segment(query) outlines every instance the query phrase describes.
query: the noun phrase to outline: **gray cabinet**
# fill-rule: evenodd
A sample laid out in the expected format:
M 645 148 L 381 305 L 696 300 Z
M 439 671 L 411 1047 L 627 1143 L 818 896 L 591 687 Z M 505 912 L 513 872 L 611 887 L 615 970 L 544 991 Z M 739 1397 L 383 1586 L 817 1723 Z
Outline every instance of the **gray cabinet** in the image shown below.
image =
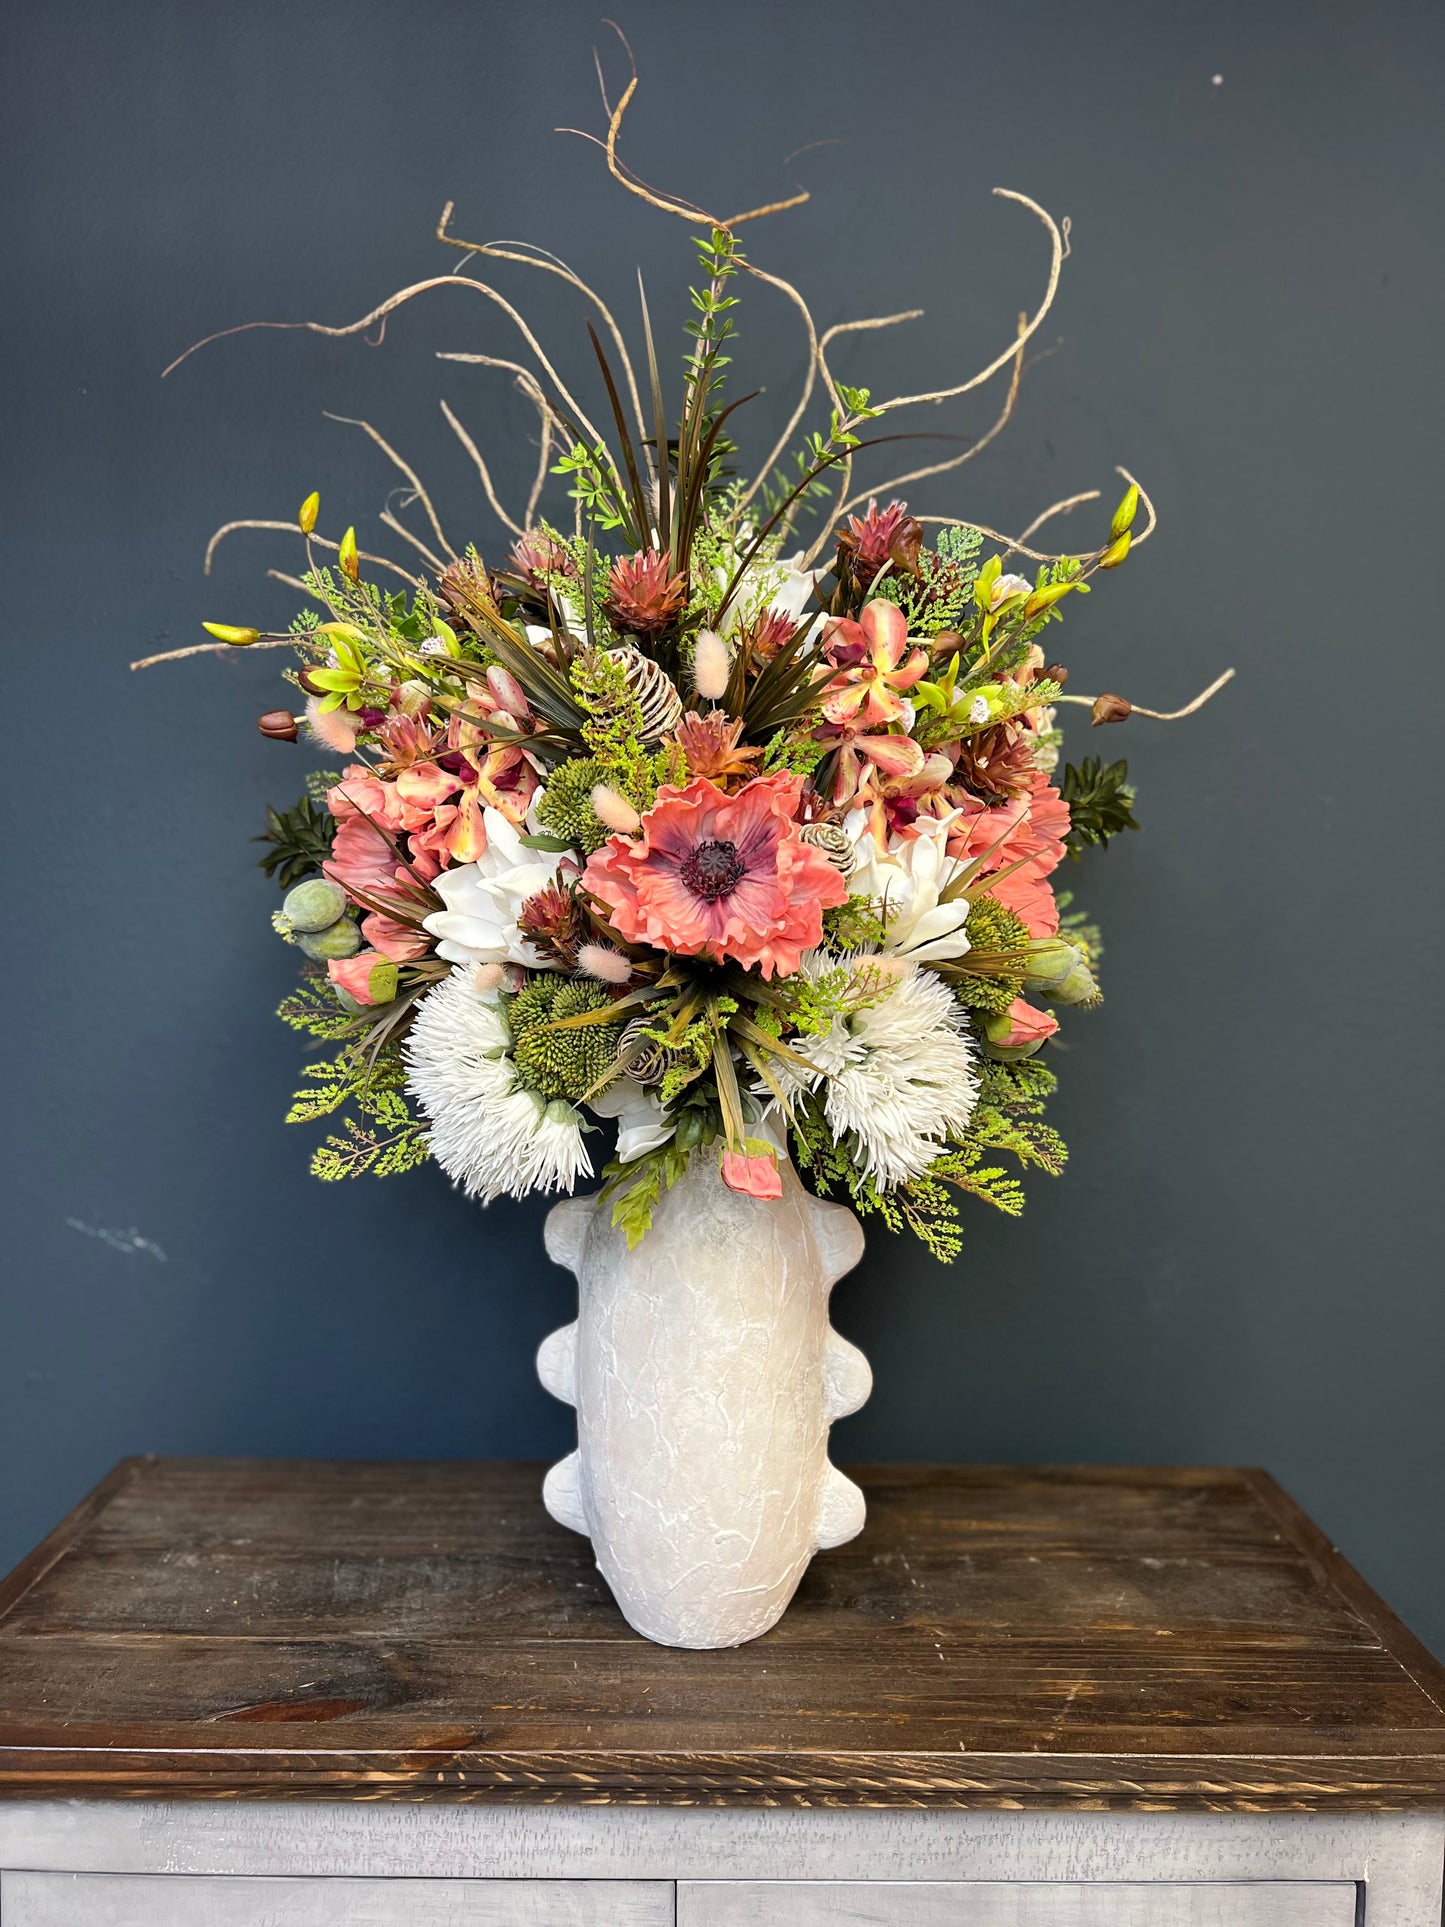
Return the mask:
M 5 1927 L 674 1927 L 675 1889 L 670 1882 L 388 1879 L 164 1876 L 93 1873 L 20 1872 L 0 1875 L 0 1915 Z
M 1096 1883 L 1092 1884 L 964 1882 L 682 1882 L 677 1889 L 677 1927 L 1356 1927 L 1358 1889 L 1355 1882 L 1149 1883 Z

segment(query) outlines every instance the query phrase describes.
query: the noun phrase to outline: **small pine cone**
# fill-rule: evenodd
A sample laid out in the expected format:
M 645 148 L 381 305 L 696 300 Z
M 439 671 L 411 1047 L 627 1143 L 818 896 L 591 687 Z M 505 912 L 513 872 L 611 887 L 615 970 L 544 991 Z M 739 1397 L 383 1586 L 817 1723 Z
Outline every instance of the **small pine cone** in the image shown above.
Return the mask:
M 820 850 L 839 873 L 847 878 L 856 867 L 857 858 L 853 843 L 840 824 L 826 822 L 805 825 L 800 833 L 802 841 Z
M 639 703 L 642 715 L 642 740 L 648 747 L 656 747 L 664 737 L 675 731 L 683 715 L 682 699 L 672 681 L 657 663 L 634 648 L 625 645 L 607 651 L 611 659 L 622 664 L 629 688 Z
M 646 1087 L 660 1085 L 669 1069 L 683 1061 L 685 1053 L 673 1050 L 644 1034 L 648 1021 L 646 1017 L 636 1017 L 622 1029 L 618 1047 L 619 1055 L 628 1060 L 626 1074 L 633 1082 Z

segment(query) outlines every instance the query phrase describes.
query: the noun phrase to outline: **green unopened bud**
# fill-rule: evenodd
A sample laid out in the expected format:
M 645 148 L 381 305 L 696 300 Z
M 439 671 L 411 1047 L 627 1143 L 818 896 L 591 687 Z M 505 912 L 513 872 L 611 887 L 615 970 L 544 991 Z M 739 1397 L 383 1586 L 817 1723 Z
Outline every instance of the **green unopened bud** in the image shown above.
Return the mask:
M 1076 946 L 1059 937 L 1038 942 L 1031 947 L 1025 974 L 1028 983 L 1047 992 L 1057 985 L 1062 984 L 1081 961 L 1081 954 Z
M 1017 1062 L 1029 1058 L 1041 1048 L 1046 1039 L 1044 1034 L 1026 1037 L 1023 1041 L 1011 1044 L 1007 1041 L 1015 1034 L 1015 1019 L 1011 1010 L 987 1016 L 983 1024 L 987 1054 L 998 1062 Z
M 338 564 L 343 573 L 354 582 L 359 579 L 359 556 L 357 540 L 354 527 L 349 527 L 341 539 L 338 550 Z
M 251 628 L 205 622 L 202 625 L 206 632 L 219 641 L 235 647 L 243 647 L 252 646 L 261 639 L 261 632 Z
M 348 900 L 344 888 L 330 879 L 319 877 L 301 882 L 289 891 L 283 901 L 282 912 L 296 933 L 313 933 L 327 930 L 345 914 Z
M 1129 552 L 1132 537 L 1129 531 L 1125 530 L 1114 539 L 1099 559 L 1098 567 L 1103 570 L 1112 569 L 1120 565 Z
M 1023 605 L 1022 615 L 1025 621 L 1031 621 L 1081 585 L 1073 581 L 1051 583 L 1034 591 Z
M 355 955 L 363 945 L 358 926 L 350 918 L 344 917 L 321 931 L 297 933 L 296 942 L 308 957 L 319 961 L 342 960 Z
M 1067 1006 L 1094 1007 L 1102 1002 L 1102 994 L 1086 962 L 1081 957 L 1062 983 L 1045 988 L 1041 993 L 1049 1002 Z
M 1139 489 L 1136 483 L 1129 488 L 1112 518 L 1110 529 L 1111 541 L 1130 531 L 1132 527 L 1139 501 Z
M 309 536 L 315 528 L 319 513 L 319 492 L 311 492 L 299 508 L 297 519 L 301 532 Z

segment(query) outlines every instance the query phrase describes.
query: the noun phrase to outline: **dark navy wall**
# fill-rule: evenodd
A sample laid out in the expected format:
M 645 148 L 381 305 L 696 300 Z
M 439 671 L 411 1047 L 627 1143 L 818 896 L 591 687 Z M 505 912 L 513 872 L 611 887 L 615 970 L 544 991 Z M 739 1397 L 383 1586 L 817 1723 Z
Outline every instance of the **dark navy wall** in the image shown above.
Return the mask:
M 1011 185 L 1072 216 L 1074 252 L 1011 431 L 961 476 L 921 488 L 914 505 L 1020 528 L 1046 502 L 1133 469 L 1162 513 L 1158 537 L 1059 631 L 1079 686 L 1169 708 L 1233 663 L 1238 681 L 1192 724 L 1074 741 L 1132 757 L 1144 827 L 1071 878 L 1107 932 L 1106 1007 L 1070 1023 L 1057 1118 L 1074 1148 L 1066 1178 L 1035 1180 L 1022 1223 L 971 1213 L 965 1256 L 949 1271 L 882 1235 L 838 1294 L 837 1321 L 874 1359 L 876 1396 L 839 1434 L 844 1457 L 1264 1462 L 1418 1627 L 1445 1650 L 1445 1307 L 1439 1259 L 1439 518 L 1445 17 L 1425 3 L 1095 5 L 1094 0 L 703 5 L 619 0 L 644 76 L 627 138 L 640 171 L 728 210 L 808 184 L 815 201 L 748 234 L 757 259 L 798 279 L 824 321 L 924 306 L 926 319 L 838 358 L 851 379 L 930 386 L 991 357 L 1042 280 L 1042 234 L 988 190 Z M 5 1043 L 12 1065 L 0 1320 L 0 1567 L 8 1564 L 121 1453 L 539 1455 L 565 1449 L 569 1418 L 534 1382 L 532 1349 L 569 1311 L 569 1280 L 540 1256 L 541 1204 L 472 1209 L 435 1174 L 328 1190 L 306 1177 L 307 1133 L 281 1127 L 299 1045 L 269 1014 L 292 977 L 251 843 L 263 801 L 294 798 L 304 757 L 258 738 L 252 718 L 278 698 L 273 656 L 127 673 L 132 656 L 198 639 L 201 618 L 284 624 L 292 598 L 263 572 L 295 565 L 284 539 L 238 534 L 202 580 L 205 539 L 231 516 L 285 517 L 317 486 L 329 524 L 371 526 L 394 480 L 374 450 L 322 412 L 368 416 L 433 479 L 455 539 L 498 535 L 436 408 L 443 394 L 472 422 L 512 500 L 525 493 L 527 414 L 497 374 L 435 362 L 437 348 L 514 352 L 504 320 L 461 293 L 392 321 L 381 346 L 260 332 L 220 341 L 163 383 L 159 371 L 188 342 L 246 319 L 353 319 L 391 289 L 453 264 L 431 235 L 448 197 L 462 234 L 544 241 L 626 307 L 641 263 L 661 326 L 681 322 L 687 231 L 614 190 L 595 150 L 552 129 L 600 124 L 589 45 L 617 54 L 590 6 L 441 0 L 10 2 L 3 11 L 4 513 Z M 786 304 L 750 289 L 739 336 L 760 437 L 801 376 L 801 335 Z M 586 365 L 579 314 L 557 282 L 499 268 L 558 356 Z M 984 395 L 926 424 L 965 435 L 992 417 Z

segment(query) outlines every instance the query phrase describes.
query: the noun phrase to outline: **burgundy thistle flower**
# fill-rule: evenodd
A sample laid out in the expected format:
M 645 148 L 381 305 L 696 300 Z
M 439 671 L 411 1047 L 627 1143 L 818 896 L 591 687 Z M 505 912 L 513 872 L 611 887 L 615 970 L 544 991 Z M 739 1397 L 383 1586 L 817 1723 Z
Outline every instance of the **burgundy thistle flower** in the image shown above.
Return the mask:
M 578 572 L 575 561 L 562 543 L 546 531 L 534 531 L 522 537 L 514 547 L 509 558 L 509 569 L 534 589 L 545 589 L 547 576 L 576 578 Z
M 612 565 L 604 607 L 606 614 L 620 634 L 632 634 L 644 640 L 655 640 L 673 625 L 682 611 L 687 590 L 682 574 L 670 575 L 671 555 L 647 549 L 630 558 L 621 558 Z
M 552 883 L 525 900 L 518 915 L 518 928 L 544 959 L 557 962 L 566 970 L 576 969 L 579 950 L 586 941 L 587 931 L 573 893 Z
M 740 638 L 741 646 L 749 651 L 754 661 L 764 663 L 771 661 L 798 633 L 799 624 L 785 611 L 771 607 L 762 611 Z
M 841 580 L 851 581 L 855 588 L 865 593 L 886 563 L 891 562 L 897 574 L 916 575 L 924 533 L 921 522 L 907 514 L 907 504 L 894 499 L 880 514 L 875 498 L 870 498 L 864 517 L 850 516 L 847 527 L 837 530 L 837 573 Z

